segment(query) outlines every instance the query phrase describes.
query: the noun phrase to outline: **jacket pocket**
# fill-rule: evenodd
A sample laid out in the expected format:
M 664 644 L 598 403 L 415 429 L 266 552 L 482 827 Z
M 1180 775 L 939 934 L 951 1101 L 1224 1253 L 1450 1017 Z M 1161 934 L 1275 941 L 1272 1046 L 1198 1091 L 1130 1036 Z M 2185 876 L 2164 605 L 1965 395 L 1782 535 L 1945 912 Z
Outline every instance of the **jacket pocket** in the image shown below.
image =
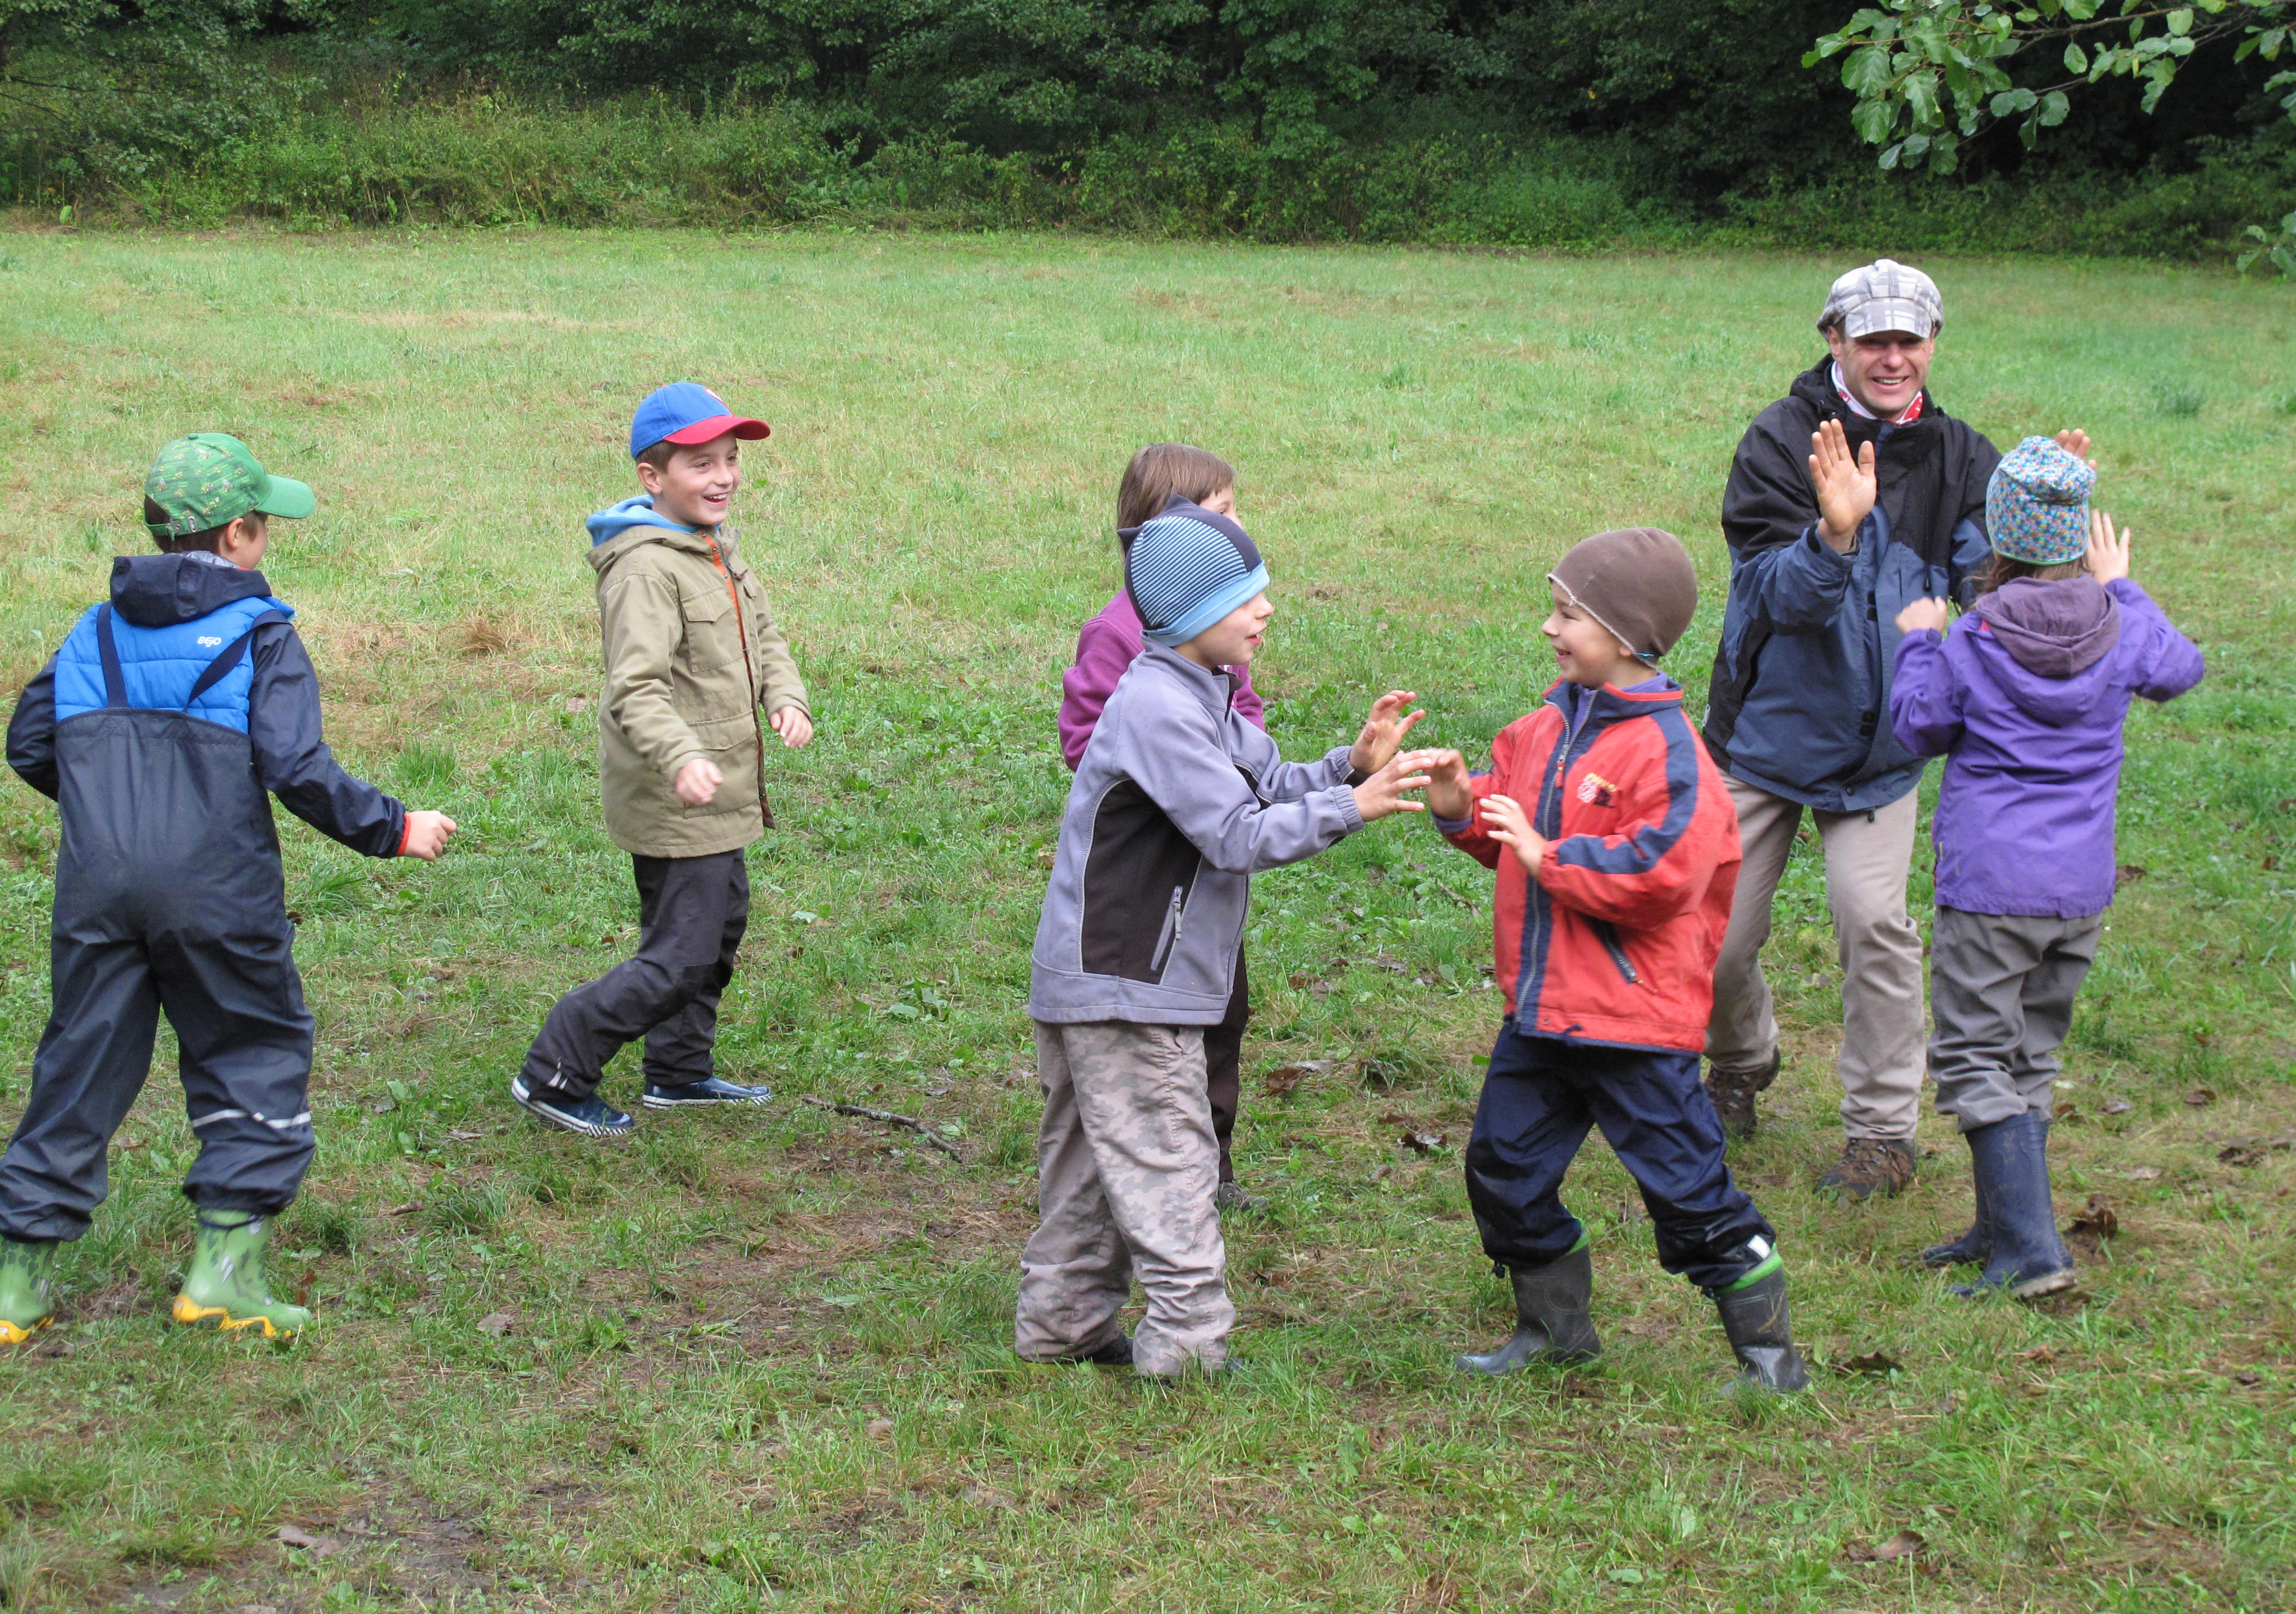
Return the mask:
M 1103 793 L 1094 818 L 1092 838 L 1083 875 L 1078 926 L 1079 962 L 1085 972 L 1158 983 L 1177 953 L 1184 930 L 1185 908 L 1201 867 L 1201 855 L 1135 781 L 1122 778 Z
M 1628 985 L 1640 985 L 1640 976 L 1627 952 L 1614 925 L 1607 921 L 1593 920 L 1592 927 L 1622 979 Z
M 714 578 L 680 595 L 679 609 L 685 626 L 685 658 L 690 673 L 698 682 L 720 683 L 706 676 L 729 666 L 739 668 L 742 661 L 742 625 L 734 614 L 734 601 L 725 581 Z M 738 711 L 744 704 L 747 679 L 738 669 L 730 681 L 731 708 Z

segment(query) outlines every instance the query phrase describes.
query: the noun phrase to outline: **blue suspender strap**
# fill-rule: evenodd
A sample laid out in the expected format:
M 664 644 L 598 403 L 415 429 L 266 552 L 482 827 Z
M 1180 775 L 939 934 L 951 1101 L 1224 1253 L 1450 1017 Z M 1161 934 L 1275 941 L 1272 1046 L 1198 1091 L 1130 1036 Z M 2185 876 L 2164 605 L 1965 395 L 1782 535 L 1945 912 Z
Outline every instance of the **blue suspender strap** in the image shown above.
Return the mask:
M 108 708 L 123 709 L 128 705 L 112 625 L 112 608 L 107 604 L 99 608 L 94 627 Z
M 267 610 L 254 619 L 244 632 L 221 651 L 196 678 L 184 703 L 184 709 L 188 710 L 204 692 L 230 674 L 247 650 L 254 633 L 263 626 L 289 619 L 277 610 Z M 107 661 L 107 678 L 111 676 L 112 662 Z M 125 704 L 124 700 L 114 703 Z

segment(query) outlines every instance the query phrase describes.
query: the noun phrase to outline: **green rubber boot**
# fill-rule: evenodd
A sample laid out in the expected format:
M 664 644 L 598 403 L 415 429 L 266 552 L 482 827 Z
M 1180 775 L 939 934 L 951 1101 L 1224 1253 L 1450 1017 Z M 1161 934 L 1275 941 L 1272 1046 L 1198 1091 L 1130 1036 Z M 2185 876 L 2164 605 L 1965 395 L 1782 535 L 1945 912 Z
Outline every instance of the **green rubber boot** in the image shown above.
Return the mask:
M 22 1241 L 0 1236 L 0 1345 L 20 1345 L 50 1322 L 53 1309 L 52 1294 L 53 1276 L 58 1245 L 53 1241 Z
M 172 1316 L 175 1323 L 269 1340 L 291 1339 L 311 1321 L 310 1310 L 275 1300 L 268 1294 L 265 1274 L 265 1253 L 268 1237 L 268 1219 L 250 1211 L 204 1210 L 198 1211 L 195 1251 L 182 1290 L 173 1304 Z

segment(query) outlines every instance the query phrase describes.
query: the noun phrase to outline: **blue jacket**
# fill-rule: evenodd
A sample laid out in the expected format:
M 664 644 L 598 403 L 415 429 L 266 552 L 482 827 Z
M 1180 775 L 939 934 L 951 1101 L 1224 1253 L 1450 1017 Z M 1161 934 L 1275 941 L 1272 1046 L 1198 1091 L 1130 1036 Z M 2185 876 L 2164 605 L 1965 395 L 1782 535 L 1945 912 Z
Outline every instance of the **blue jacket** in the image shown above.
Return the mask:
M 292 610 L 270 595 L 263 576 L 193 552 L 116 559 L 110 603 L 91 607 L 20 698 L 7 728 L 7 762 L 29 786 L 58 800 L 63 836 L 56 871 L 55 927 L 82 940 L 154 936 L 238 938 L 285 931 L 283 878 L 268 796 L 347 847 L 376 857 L 396 856 L 406 837 L 402 805 L 340 768 L 322 740 L 316 674 L 289 620 Z
M 1759 789 L 1830 812 L 1863 812 L 1893 802 L 1915 788 L 1924 761 L 1898 743 L 1888 717 L 1898 610 L 1917 597 L 1967 598 L 1972 578 L 1989 552 L 1983 515 L 1985 487 L 2000 455 L 1988 440 L 1923 395 L 1922 416 L 1903 427 L 1855 415 L 1833 390 L 1830 358 L 1795 380 L 1789 396 L 1758 416 L 1739 446 L 1725 496 L 1722 527 L 1733 557 L 1731 586 L 1710 691 L 1704 736 L 1723 770 Z M 1838 553 L 1817 537 L 1817 504 L 1807 467 L 1811 436 L 1825 418 L 1841 419 L 1854 454 L 1865 441 L 1875 443 L 1879 498 L 1849 555 Z

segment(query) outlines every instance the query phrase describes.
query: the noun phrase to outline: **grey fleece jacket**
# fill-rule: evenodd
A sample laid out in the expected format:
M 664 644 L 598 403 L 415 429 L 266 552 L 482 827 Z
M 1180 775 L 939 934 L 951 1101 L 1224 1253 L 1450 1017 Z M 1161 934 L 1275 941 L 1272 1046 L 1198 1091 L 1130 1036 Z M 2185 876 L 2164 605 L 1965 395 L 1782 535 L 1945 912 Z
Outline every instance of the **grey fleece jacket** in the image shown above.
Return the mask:
M 1302 861 L 1364 826 L 1349 785 L 1349 750 L 1340 747 L 1313 764 L 1286 764 L 1268 737 L 1233 709 L 1233 678 L 1152 643 L 1130 665 L 1108 700 L 1071 785 L 1033 954 L 1029 1013 L 1038 1021 L 1069 1023 L 1116 1020 L 1163 1025 L 1216 1025 L 1226 1015 L 1253 872 Z

